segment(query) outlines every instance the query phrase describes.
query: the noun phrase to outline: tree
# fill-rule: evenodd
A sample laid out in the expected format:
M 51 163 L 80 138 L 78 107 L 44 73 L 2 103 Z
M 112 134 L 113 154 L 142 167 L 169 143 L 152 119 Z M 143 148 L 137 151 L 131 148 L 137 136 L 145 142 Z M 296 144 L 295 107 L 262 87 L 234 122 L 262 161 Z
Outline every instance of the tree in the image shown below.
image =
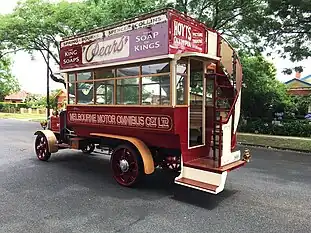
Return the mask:
M 71 3 L 64 1 L 56 3 L 52 3 L 42 0 L 27 0 L 24 2 L 20 2 L 12 14 L 0 16 L 0 39 L 2 47 L 2 56 L 7 53 L 23 50 L 31 54 L 36 51 L 40 53 L 47 63 L 47 52 L 55 63 L 59 66 L 59 53 L 60 49 L 59 44 L 60 38 L 66 36 L 75 34 L 90 28 L 95 27 L 105 22 L 104 21 L 105 17 L 100 17 L 100 10 L 91 5 L 88 5 L 83 2 L 77 2 Z M 58 78 L 52 75 L 52 79 L 55 81 L 64 83 L 63 78 Z M 51 74 L 53 72 L 50 67 Z
M 243 68 L 243 79 L 242 100 L 241 113 L 246 117 L 258 117 L 260 118 L 265 117 L 270 118 L 273 116 L 273 112 L 280 112 L 289 111 L 293 106 L 293 104 L 290 96 L 287 94 L 285 85 L 276 79 L 276 70 L 272 63 L 268 62 L 261 54 L 257 54 L 254 56 L 248 54 L 242 53 L 241 56 L 241 60 Z
M 261 37 L 265 38 L 265 46 L 280 47 L 275 50 L 284 58 L 289 57 L 292 62 L 299 61 L 306 59 L 311 56 L 311 0 L 267 0 L 268 6 L 265 12 L 269 16 L 262 25 L 258 25 L 258 29 Z M 292 70 L 290 69 L 285 69 L 283 73 L 291 74 Z M 302 67 L 295 67 L 294 70 L 302 72 Z
M 12 93 L 16 92 L 20 90 L 20 85 L 17 79 L 12 75 L 11 70 L 11 61 L 9 58 L 5 57 L 4 56 L 1 60 L 0 58 L 0 101 L 3 101 L 5 96 L 6 96 Z
M 60 64 L 59 56 L 60 48 L 59 46 L 60 38 L 72 35 L 101 26 L 104 26 L 117 21 L 133 16 L 140 13 L 154 9 L 163 1 L 128 0 L 126 4 L 114 0 L 98 1 L 96 5 L 93 1 L 73 2 L 64 1 L 53 3 L 43 0 L 27 0 L 19 3 L 12 14 L 0 15 L 0 36 L 2 56 L 8 53 L 22 50 L 31 54 L 36 51 L 40 53 L 47 63 L 47 52 L 54 62 L 58 65 Z M 64 83 L 64 79 L 52 75 L 51 77 L 54 81 Z M 52 69 L 50 68 L 51 73 L 53 73 Z
M 175 8 L 205 23 L 208 27 L 218 31 L 233 44 L 244 48 L 251 49 L 260 42 L 257 31 L 257 25 L 259 25 L 265 20 L 266 16 L 263 12 L 265 12 L 266 6 L 263 0 L 217 0 L 219 1 L 211 0 L 176 0 Z

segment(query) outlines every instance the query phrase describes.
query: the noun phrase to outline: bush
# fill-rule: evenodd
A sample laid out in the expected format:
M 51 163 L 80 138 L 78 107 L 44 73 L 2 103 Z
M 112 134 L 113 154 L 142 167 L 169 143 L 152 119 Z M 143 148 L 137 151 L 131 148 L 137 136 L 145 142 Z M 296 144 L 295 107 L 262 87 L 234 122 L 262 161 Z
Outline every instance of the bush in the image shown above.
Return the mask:
M 3 112 L 16 112 L 20 111 L 20 108 L 25 108 L 27 107 L 26 103 L 12 103 L 0 102 L 0 111 Z
M 261 120 L 257 120 L 255 121 L 249 121 L 245 124 L 240 124 L 238 130 L 240 131 L 238 132 L 251 133 L 265 134 L 272 135 L 289 136 L 306 137 L 311 137 L 311 124 L 306 120 L 296 120 L 281 122 L 281 125 L 277 125 L 273 124 L 270 122 L 268 123 Z

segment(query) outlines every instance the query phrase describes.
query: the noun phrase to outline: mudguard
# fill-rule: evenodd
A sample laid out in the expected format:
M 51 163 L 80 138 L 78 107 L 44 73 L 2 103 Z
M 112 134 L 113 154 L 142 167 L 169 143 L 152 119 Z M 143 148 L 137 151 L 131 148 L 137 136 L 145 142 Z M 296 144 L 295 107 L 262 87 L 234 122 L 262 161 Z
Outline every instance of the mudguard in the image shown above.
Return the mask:
M 108 134 L 102 133 L 90 133 L 91 136 L 105 137 L 110 138 L 114 138 L 123 140 L 127 141 L 131 143 L 136 147 L 140 154 L 142 158 L 144 166 L 144 170 L 145 174 L 152 174 L 154 171 L 154 161 L 151 153 L 149 149 L 144 142 L 136 138 L 132 137 L 117 135 Z
M 50 153 L 54 153 L 58 151 L 57 140 L 55 134 L 50 130 L 39 130 L 35 132 L 34 135 L 37 135 L 42 134 L 47 138 L 49 151 Z

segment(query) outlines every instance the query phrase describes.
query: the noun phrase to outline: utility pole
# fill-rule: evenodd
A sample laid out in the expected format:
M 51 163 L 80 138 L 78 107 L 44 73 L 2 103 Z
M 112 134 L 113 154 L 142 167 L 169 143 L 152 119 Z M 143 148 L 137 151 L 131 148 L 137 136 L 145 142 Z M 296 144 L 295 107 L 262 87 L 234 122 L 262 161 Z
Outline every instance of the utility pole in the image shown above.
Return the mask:
M 47 58 L 47 78 L 46 76 L 47 80 L 47 87 L 46 92 L 47 90 L 46 96 L 47 94 L 46 98 L 47 102 L 47 119 L 49 118 L 50 114 L 50 106 L 49 91 L 49 80 L 50 76 L 49 65 L 49 59 L 50 57 L 48 49 L 49 51 L 49 41 L 48 43 Z

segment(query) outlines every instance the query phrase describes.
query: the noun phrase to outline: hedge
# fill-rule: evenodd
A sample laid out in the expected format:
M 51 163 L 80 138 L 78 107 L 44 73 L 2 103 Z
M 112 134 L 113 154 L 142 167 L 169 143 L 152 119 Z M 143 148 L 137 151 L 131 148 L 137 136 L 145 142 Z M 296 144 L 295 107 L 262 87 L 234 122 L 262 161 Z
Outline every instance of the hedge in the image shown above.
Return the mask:
M 10 112 L 19 111 L 21 107 L 22 108 L 26 108 L 28 107 L 26 103 L 14 103 L 0 102 L 0 111 L 5 112 Z
M 260 120 L 255 120 L 257 121 L 249 121 L 245 124 L 240 124 L 238 129 L 240 132 L 249 133 L 267 134 L 270 135 L 290 136 L 305 137 L 311 137 L 311 124 L 306 120 L 296 120 L 281 122 L 281 125 L 276 125 L 271 123 L 267 123 Z

